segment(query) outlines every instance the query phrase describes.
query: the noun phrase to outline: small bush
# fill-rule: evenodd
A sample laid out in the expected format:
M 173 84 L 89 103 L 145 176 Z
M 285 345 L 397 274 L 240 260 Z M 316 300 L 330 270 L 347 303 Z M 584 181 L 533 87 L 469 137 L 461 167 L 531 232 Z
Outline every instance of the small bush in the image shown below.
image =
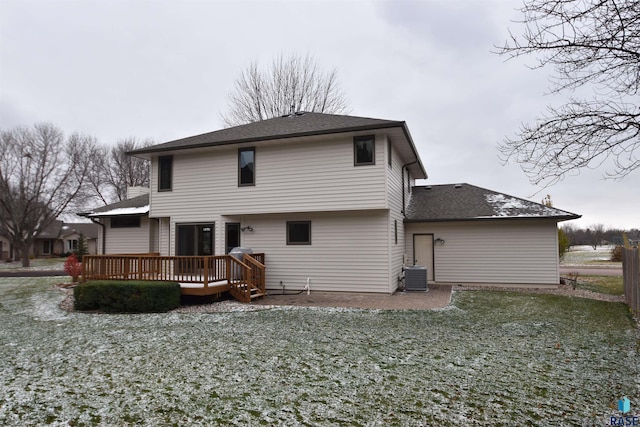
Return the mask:
M 622 262 L 623 252 L 623 246 L 618 245 L 611 250 L 610 261 L 617 262 Z
M 95 281 L 83 283 L 74 288 L 75 309 L 80 311 L 97 310 L 113 313 L 132 313 L 165 312 L 178 307 L 180 303 L 180 285 L 174 282 L 129 281 Z
M 66 260 L 64 264 L 64 268 L 65 272 L 71 276 L 74 283 L 82 273 L 82 265 L 78 260 L 75 254 L 71 254 Z

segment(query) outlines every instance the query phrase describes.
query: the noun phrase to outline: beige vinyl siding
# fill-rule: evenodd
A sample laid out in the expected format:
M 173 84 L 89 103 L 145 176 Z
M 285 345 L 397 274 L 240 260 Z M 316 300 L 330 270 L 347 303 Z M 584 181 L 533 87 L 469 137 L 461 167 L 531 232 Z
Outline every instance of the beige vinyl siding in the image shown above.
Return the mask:
M 408 194 L 406 191 L 406 182 L 403 188 L 402 181 L 402 162 L 394 146 L 392 150 L 392 165 L 390 168 L 387 161 L 386 183 L 387 189 L 389 231 L 388 236 L 389 260 L 390 264 L 389 277 L 389 292 L 391 293 L 397 289 L 398 285 L 398 278 L 402 273 L 402 267 L 405 250 L 405 229 L 403 221 L 404 219 L 402 201 L 402 193 L 405 192 L 405 203 L 408 202 Z M 395 227 L 396 221 L 398 234 L 397 245 L 395 242 Z
M 262 252 L 266 254 L 267 288 L 276 291 L 281 290 L 280 281 L 284 284 L 286 290 L 301 290 L 310 278 L 311 292 L 318 291 L 389 292 L 389 274 L 387 237 L 388 220 L 386 210 L 335 213 L 285 214 L 250 216 L 244 217 L 244 224 L 250 224 L 255 231 L 243 231 L 241 238 L 243 246 L 252 248 L 254 252 Z M 311 221 L 312 245 L 286 245 L 286 221 Z
M 149 237 L 150 241 L 149 244 L 150 252 L 159 253 L 159 220 L 154 218 L 155 219 L 150 219 L 149 224 L 150 229 L 149 230 Z
M 110 218 L 106 218 L 104 222 L 105 223 L 107 236 L 106 241 L 106 254 L 122 254 L 145 253 L 150 252 L 149 241 L 149 236 L 150 230 L 148 217 L 142 215 L 140 227 L 111 228 Z
M 531 284 L 559 284 L 559 273 L 557 243 L 557 226 L 554 221 L 544 220 L 504 220 L 500 221 L 487 221 L 407 224 L 406 251 L 414 259 L 412 234 L 433 233 L 435 238 L 445 239 L 444 245 L 434 245 L 434 270 L 436 282 Z
M 171 245 L 170 240 L 170 218 L 163 217 L 159 219 L 159 250 L 160 254 L 164 256 L 168 256 L 172 254 L 170 249 Z
M 256 186 L 238 187 L 238 145 L 219 147 L 196 153 L 174 154 L 172 191 L 157 192 L 157 157 L 152 160 L 151 217 L 172 216 L 202 218 L 213 213 L 224 215 L 365 209 L 386 209 L 385 184 L 385 145 L 380 135 L 376 141 L 376 164 L 369 166 L 354 166 L 353 139 L 349 137 L 326 140 L 250 144 L 255 147 Z

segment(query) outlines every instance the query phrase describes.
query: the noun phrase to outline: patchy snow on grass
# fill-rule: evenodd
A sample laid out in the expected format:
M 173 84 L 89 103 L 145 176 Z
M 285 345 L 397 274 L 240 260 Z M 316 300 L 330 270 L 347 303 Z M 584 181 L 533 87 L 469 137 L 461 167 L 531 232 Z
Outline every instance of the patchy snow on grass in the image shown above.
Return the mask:
M 65 295 L 51 286 L 57 279 L 4 279 L 0 280 L 0 425 L 302 425 L 409 426 L 432 425 L 606 425 L 607 417 L 617 413 L 610 405 L 625 394 L 632 402 L 632 409 L 640 406 L 639 334 L 624 305 L 583 299 L 505 292 L 473 291 L 456 293 L 451 308 L 434 311 L 382 311 L 288 307 L 250 311 L 113 315 L 63 312 L 57 308 Z
M 615 246 L 611 245 L 599 246 L 595 249 L 591 246 L 585 245 L 579 245 L 575 246 L 572 246 L 565 254 L 561 262 L 562 265 L 592 265 L 594 264 L 600 266 L 621 266 L 621 262 L 610 262 L 611 252 Z
M 63 270 L 65 258 L 38 258 L 30 260 L 30 267 L 26 268 L 22 267 L 21 261 L 14 261 L 10 262 L 2 261 L 0 263 L 0 270 L 21 271 L 31 271 L 54 270 Z

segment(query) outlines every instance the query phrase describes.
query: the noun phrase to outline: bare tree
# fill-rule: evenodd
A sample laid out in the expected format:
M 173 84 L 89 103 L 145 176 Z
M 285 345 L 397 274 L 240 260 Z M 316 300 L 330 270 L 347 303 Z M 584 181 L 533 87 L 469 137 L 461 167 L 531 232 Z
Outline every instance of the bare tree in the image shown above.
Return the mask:
M 637 97 L 640 87 L 640 2 L 633 0 L 525 0 L 523 8 L 524 35 L 518 37 L 511 34 L 511 38 L 498 52 L 511 58 L 527 55 L 536 58 L 536 65 L 532 68 L 552 67 L 555 71 L 551 84 L 552 93 L 570 92 L 578 88 L 590 89 L 593 94 L 591 99 L 571 98 L 566 104 L 559 107 L 551 107 L 531 125 L 523 124 L 516 138 L 506 140 L 498 147 L 505 162 L 512 159 L 519 163 L 532 183 L 545 186 L 553 185 L 570 172 L 577 172 L 583 168 L 597 168 L 609 159 L 611 163 L 604 172 L 607 178 L 620 179 L 640 167 L 640 160 L 635 152 L 640 146 L 640 111 Z
M 67 210 L 75 207 L 75 203 L 82 203 L 86 195 L 83 187 L 89 170 L 90 160 L 95 152 L 96 142 L 94 138 L 76 133 L 65 139 L 61 130 L 52 124 L 41 123 L 29 128 L 19 127 L 5 131 L 0 131 L 0 233 L 10 240 L 21 256 L 23 266 L 29 267 L 29 251 L 38 235 L 46 228 L 61 214 Z
M 316 61 L 310 56 L 301 57 L 295 54 L 287 58 L 281 55 L 274 60 L 270 70 L 264 71 L 259 69 L 257 62 L 253 62 L 240 76 L 235 82 L 235 88 L 229 95 L 229 112 L 222 116 L 224 125 L 228 127 L 254 122 L 287 114 L 296 111 L 321 112 L 334 114 L 345 112 L 347 103 L 338 82 L 336 69 L 326 73 L 321 71 Z
M 99 155 L 94 158 L 89 176 L 89 183 L 96 197 L 105 204 L 126 199 L 127 195 L 127 188 L 131 186 L 148 186 L 150 170 L 148 160 L 130 156 L 126 153 L 133 150 L 146 147 L 154 144 L 152 140 L 139 141 L 134 138 L 129 138 L 118 141 L 113 147 L 99 147 Z
M 586 231 L 586 235 L 590 246 L 592 246 L 594 250 L 597 250 L 597 246 L 602 245 L 602 241 L 605 233 L 603 224 L 592 224 Z

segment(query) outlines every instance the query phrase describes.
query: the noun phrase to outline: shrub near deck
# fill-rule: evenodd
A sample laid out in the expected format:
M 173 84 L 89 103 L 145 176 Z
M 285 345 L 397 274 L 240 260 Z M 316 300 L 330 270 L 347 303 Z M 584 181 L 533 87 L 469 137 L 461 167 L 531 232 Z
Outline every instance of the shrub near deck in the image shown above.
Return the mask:
M 80 284 L 74 288 L 75 309 L 80 311 L 97 310 L 108 312 L 133 313 L 156 312 L 165 312 L 178 307 L 180 303 L 180 285 L 176 282 L 127 281 L 94 281 Z

